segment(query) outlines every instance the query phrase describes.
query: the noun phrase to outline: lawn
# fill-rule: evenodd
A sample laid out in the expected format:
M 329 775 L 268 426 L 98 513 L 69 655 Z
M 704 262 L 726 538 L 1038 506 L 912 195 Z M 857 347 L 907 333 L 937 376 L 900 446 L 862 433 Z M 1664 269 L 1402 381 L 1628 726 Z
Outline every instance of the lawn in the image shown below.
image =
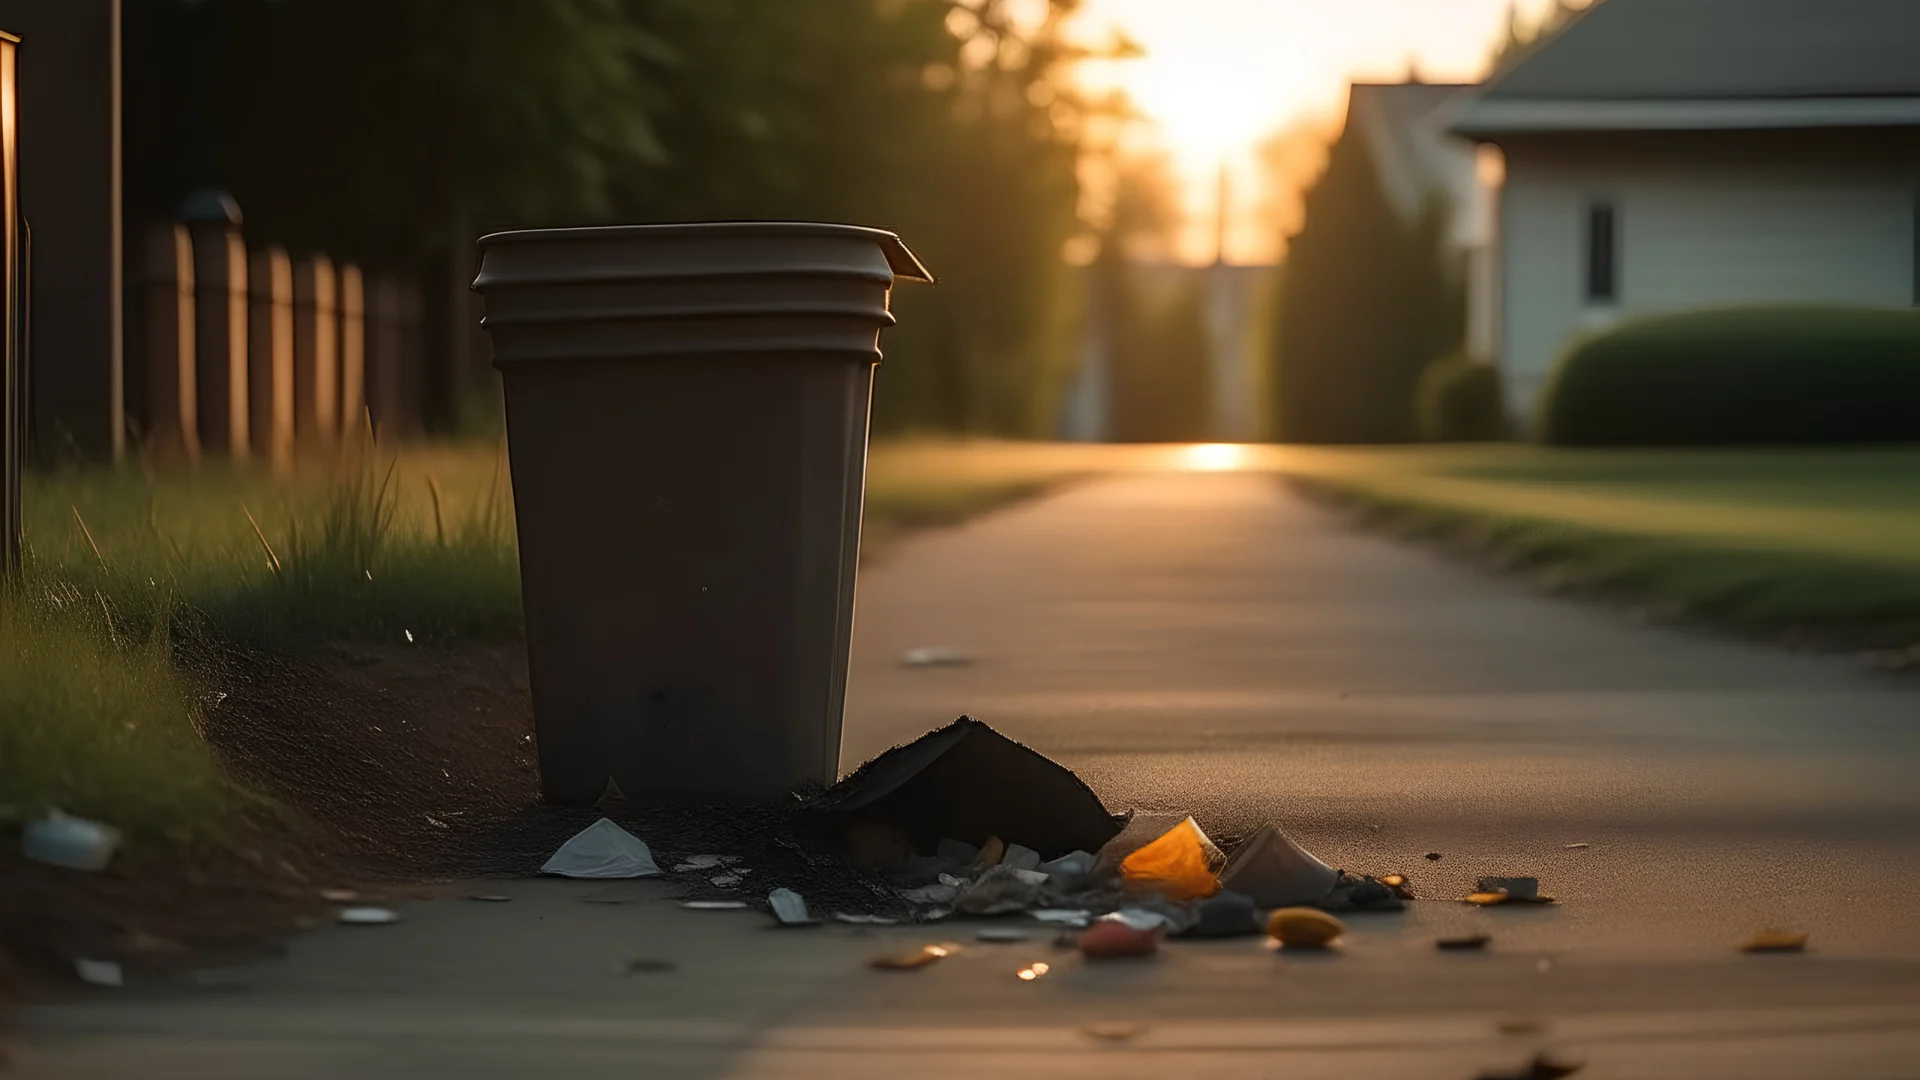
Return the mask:
M 1617 597 L 1657 610 L 1766 632 L 1795 631 L 1838 643 L 1909 642 L 1920 633 L 1920 449 L 1833 449 L 1709 451 L 1576 451 L 1526 447 L 1423 448 L 1273 451 L 1272 462 L 1312 490 L 1352 505 L 1397 529 L 1463 544 L 1509 565 L 1535 571 L 1556 586 Z
M 498 445 L 363 447 L 289 477 L 213 464 L 195 470 L 92 469 L 31 475 L 25 487 L 28 560 L 0 606 L 0 818 L 19 820 L 53 807 L 123 825 L 134 845 L 166 845 L 218 838 L 220 823 L 250 799 L 221 775 L 198 732 L 201 712 L 219 693 L 217 678 L 188 659 L 230 645 L 282 650 L 323 642 L 428 642 L 455 638 L 512 641 L 521 627 L 518 569 L 504 456 Z M 866 500 L 870 549 L 909 529 L 954 522 L 1124 460 L 1129 451 L 1054 445 L 920 440 L 875 445 Z

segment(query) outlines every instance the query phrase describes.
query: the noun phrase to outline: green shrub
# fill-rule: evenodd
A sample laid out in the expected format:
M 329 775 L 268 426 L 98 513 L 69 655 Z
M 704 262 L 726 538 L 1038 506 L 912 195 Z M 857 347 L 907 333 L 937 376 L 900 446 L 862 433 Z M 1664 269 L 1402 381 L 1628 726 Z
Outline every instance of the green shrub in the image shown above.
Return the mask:
M 1899 442 L 1920 440 L 1920 312 L 1897 309 L 1782 305 L 1707 310 L 1638 320 L 1575 343 L 1564 353 L 1540 401 L 1539 438 L 1552 445 L 1651 446 Z
M 1416 429 L 1423 442 L 1495 442 L 1506 437 L 1507 425 L 1498 367 L 1464 353 L 1454 353 L 1433 362 L 1423 373 L 1415 395 Z

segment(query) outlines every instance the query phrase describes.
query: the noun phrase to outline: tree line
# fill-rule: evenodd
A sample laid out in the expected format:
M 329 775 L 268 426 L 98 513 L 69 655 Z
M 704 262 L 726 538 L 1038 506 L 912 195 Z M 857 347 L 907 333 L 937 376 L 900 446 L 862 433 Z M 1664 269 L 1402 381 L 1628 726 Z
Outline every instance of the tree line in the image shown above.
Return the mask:
M 875 407 L 880 429 L 1043 435 L 1072 364 L 1077 294 L 1061 249 L 1080 229 L 1077 167 L 1093 105 L 1073 93 L 1068 69 L 1086 53 L 1068 42 L 1063 26 L 1080 0 L 1048 0 L 1039 11 L 998 0 L 131 0 L 125 7 L 126 184 L 130 216 L 162 218 L 192 189 L 210 184 L 232 191 L 247 217 L 248 237 L 443 281 L 482 231 L 503 227 L 756 218 L 842 221 L 896 229 L 942 280 L 938 288 L 896 293 L 903 324 L 890 334 Z

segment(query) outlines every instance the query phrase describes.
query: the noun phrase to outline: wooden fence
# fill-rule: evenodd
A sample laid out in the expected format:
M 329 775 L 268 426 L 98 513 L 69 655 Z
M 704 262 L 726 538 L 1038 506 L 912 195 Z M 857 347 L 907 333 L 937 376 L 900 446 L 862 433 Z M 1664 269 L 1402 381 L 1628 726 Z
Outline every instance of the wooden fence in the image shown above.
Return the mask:
M 364 274 L 355 264 L 335 264 L 325 253 L 290 254 L 280 247 L 247 248 L 238 208 L 224 195 L 207 191 L 188 198 L 179 221 L 152 224 L 141 239 L 127 307 L 132 325 L 125 370 L 131 418 L 147 452 L 161 460 L 195 462 L 205 456 L 270 462 L 276 469 L 288 469 L 298 457 L 331 449 L 370 419 L 379 438 L 407 437 L 420 431 L 426 386 L 419 286 L 411 280 Z

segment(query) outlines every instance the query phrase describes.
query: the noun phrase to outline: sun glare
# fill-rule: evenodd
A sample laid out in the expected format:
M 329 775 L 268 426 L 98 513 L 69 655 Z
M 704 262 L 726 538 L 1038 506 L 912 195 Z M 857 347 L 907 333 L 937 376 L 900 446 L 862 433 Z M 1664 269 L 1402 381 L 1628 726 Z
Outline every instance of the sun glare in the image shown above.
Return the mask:
M 1246 447 L 1236 444 L 1200 444 L 1186 448 L 1182 453 L 1183 465 L 1190 471 L 1212 472 L 1237 470 L 1245 464 L 1248 456 Z
M 1412 76 L 1436 82 L 1477 80 L 1508 16 L 1506 0 L 1087 0 L 1076 17 L 1077 35 L 1090 44 L 1106 41 L 1118 30 L 1146 50 L 1142 58 L 1084 64 L 1079 78 L 1091 91 L 1121 90 L 1150 122 L 1140 136 L 1169 155 L 1182 186 L 1187 225 L 1178 247 L 1182 261 L 1205 262 L 1214 258 L 1218 178 L 1223 166 L 1232 176 L 1227 241 L 1229 261 L 1269 261 L 1277 252 L 1279 225 L 1260 209 L 1274 202 L 1258 189 L 1263 182 L 1257 149 L 1264 140 L 1303 118 L 1342 113 L 1349 80 L 1395 81 Z M 1552 0 L 1519 0 L 1522 17 L 1534 18 Z

